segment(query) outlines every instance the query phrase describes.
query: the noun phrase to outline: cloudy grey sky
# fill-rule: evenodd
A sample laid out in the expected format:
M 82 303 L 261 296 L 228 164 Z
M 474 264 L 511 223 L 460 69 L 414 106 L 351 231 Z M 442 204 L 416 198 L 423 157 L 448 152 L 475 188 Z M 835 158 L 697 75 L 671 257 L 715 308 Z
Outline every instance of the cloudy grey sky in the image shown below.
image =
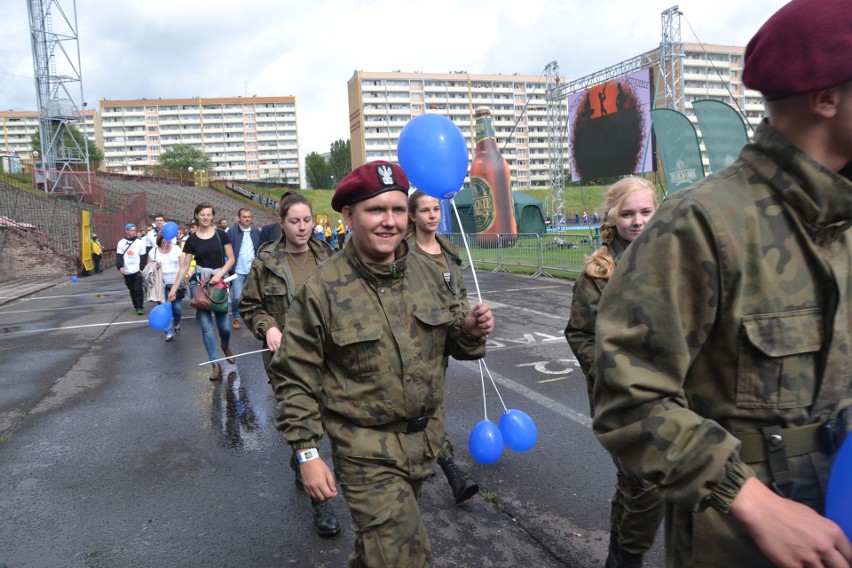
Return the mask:
M 327 151 L 334 140 L 349 138 L 347 84 L 355 70 L 493 73 L 540 75 L 549 61 L 558 60 L 561 75 L 573 80 L 659 46 L 661 31 L 660 15 L 673 1 L 617 0 L 254 0 L 76 0 L 85 101 L 93 109 L 101 99 L 174 98 L 236 96 L 296 96 L 301 154 Z M 709 44 L 744 45 L 762 23 L 787 0 L 681 0 L 682 40 Z M 0 0 L 0 109 L 35 110 L 36 103 L 26 0 Z M 56 0 L 67 11 L 73 10 L 73 0 Z

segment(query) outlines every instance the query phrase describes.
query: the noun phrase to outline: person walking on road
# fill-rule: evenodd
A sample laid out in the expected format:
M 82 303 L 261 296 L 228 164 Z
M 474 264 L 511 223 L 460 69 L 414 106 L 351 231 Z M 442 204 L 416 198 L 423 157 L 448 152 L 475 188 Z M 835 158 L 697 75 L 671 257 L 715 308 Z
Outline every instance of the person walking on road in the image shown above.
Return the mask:
M 238 304 L 245 280 L 248 274 L 260 243 L 260 231 L 252 225 L 252 215 L 250 209 L 245 207 L 239 209 L 237 217 L 239 222 L 232 226 L 227 231 L 236 255 L 230 274 L 236 274 L 236 278 L 231 281 L 230 298 L 232 317 L 232 326 L 234 330 L 240 329 L 240 315 L 238 309 Z
M 208 281 L 212 287 L 225 277 L 234 262 L 234 254 L 230 239 L 224 230 L 216 229 L 213 221 L 215 214 L 213 206 L 208 203 L 200 203 L 195 207 L 194 216 L 200 225 L 195 233 L 189 236 L 184 246 L 180 270 L 169 292 L 168 301 L 174 302 L 177 296 L 178 288 L 192 261 L 196 261 L 194 276 L 197 280 Z M 230 311 L 218 312 L 196 308 L 196 318 L 199 322 L 204 345 L 212 365 L 210 380 L 220 380 L 222 376 L 221 364 L 212 361 L 218 359 L 213 328 L 214 316 L 219 336 L 221 348 L 229 363 L 235 363 L 234 355 L 229 346 L 231 329 L 230 320 Z
M 331 248 L 325 243 L 312 236 L 312 213 L 310 202 L 304 197 L 295 192 L 287 192 L 281 197 L 279 209 L 281 231 L 278 240 L 262 244 L 248 274 L 239 303 L 239 311 L 247 327 L 268 351 L 262 353 L 265 369 L 269 366 L 273 354 L 279 349 L 287 311 L 295 291 L 319 263 L 333 255 Z M 340 532 L 340 525 L 327 500 L 312 499 L 313 514 L 316 531 L 321 537 L 334 536 Z M 295 451 L 289 463 L 295 474 L 295 484 L 300 489 L 305 489 Z
M 315 499 L 328 499 L 337 495 L 336 480 L 318 452 L 320 438 L 327 432 L 331 443 L 332 457 L 350 513 L 356 538 L 348 566 L 401 566 L 424 567 L 430 564 L 431 546 L 417 503 L 423 484 L 434 472 L 437 451 L 446 439 L 440 414 L 443 400 L 445 352 L 459 359 L 477 359 L 485 355 L 485 338 L 495 324 L 489 307 L 482 303 L 464 311 L 430 260 L 410 252 L 403 239 L 406 228 L 408 180 L 401 168 L 388 162 L 368 162 L 349 173 L 338 185 L 331 203 L 353 230 L 351 244 L 320 265 L 297 291 L 289 308 L 281 347 L 276 351 L 268 369 L 278 404 L 277 426 L 297 454 L 306 492 Z
M 852 543 L 836 523 L 824 517 L 827 481 L 839 448 L 852 425 L 852 376 L 848 359 L 852 348 L 852 179 L 852 3 L 847 0 L 791 0 L 770 17 L 746 46 L 742 78 L 744 85 L 765 95 L 767 114 L 735 163 L 666 198 L 644 231 L 625 252 L 600 300 L 596 329 L 594 377 L 594 430 L 599 440 L 628 471 L 658 485 L 666 502 L 666 553 L 668 566 L 720 566 L 726 568 L 814 566 L 849 567 L 852 563 Z
M 615 182 L 607 191 L 600 231 L 603 246 L 586 258 L 581 274 L 574 283 L 570 316 L 565 331 L 565 336 L 587 379 L 592 418 L 595 414 L 592 402 L 593 380 L 590 372 L 594 364 L 595 324 L 600 297 L 620 258 L 629 245 L 643 230 L 657 208 L 657 197 L 654 185 L 642 178 L 628 177 Z M 643 555 L 652 547 L 664 513 L 664 506 L 657 486 L 623 470 L 615 459 L 617 470 L 616 491 L 612 501 L 610 520 L 610 542 L 605 568 L 637 568 L 643 566 Z
M 125 237 L 118 242 L 116 248 L 116 266 L 119 272 L 123 275 L 125 284 L 129 291 L 134 310 L 137 315 L 144 315 L 144 303 L 143 280 L 141 272 L 141 263 L 146 249 L 145 240 L 137 237 L 136 227 L 132 222 L 125 226 Z
M 460 267 L 461 263 L 456 245 L 436 233 L 441 219 L 440 200 L 418 191 L 413 192 L 408 199 L 409 222 L 408 220 L 407 240 L 410 250 L 427 258 L 434 262 L 450 292 L 454 295 L 461 306 L 468 306 L 467 293 Z M 447 434 L 440 450 L 437 462 L 444 473 L 451 488 L 455 503 L 459 504 L 478 494 L 479 488 L 476 482 L 468 477 L 455 462 L 453 446 Z M 445 373 L 448 365 L 448 359 L 445 355 L 444 362 Z M 439 417 L 444 421 L 444 410 L 443 405 Z
M 179 285 L 175 296 L 175 300 L 171 302 L 172 314 L 170 324 L 165 330 L 165 342 L 173 341 L 175 335 L 180 333 L 183 305 L 182 301 L 185 296 L 186 288 L 181 281 L 177 280 L 180 270 L 182 255 L 182 250 L 178 245 L 167 239 L 161 233 L 157 235 L 156 247 L 149 252 L 149 261 L 156 262 L 161 271 L 164 289 L 170 291 L 176 280 Z

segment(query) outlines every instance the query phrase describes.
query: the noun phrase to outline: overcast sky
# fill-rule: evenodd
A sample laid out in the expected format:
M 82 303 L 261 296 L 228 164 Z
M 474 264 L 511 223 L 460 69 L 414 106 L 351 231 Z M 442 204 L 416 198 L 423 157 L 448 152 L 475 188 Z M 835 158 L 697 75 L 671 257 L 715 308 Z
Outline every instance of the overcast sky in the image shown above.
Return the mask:
M 432 0 L 428 2 L 396 0 L 76 0 L 84 95 L 89 108 L 96 108 L 99 100 L 243 96 L 296 96 L 301 158 L 311 151 L 327 152 L 332 141 L 349 138 L 347 83 L 355 70 L 492 73 L 541 75 L 547 63 L 555 59 L 567 80 L 578 78 L 660 46 L 662 11 L 673 5 L 671 1 L 621 0 Z M 678 4 L 682 13 L 682 41 L 744 46 L 758 27 L 787 0 L 683 0 Z M 0 109 L 36 110 L 27 0 L 0 0 Z M 55 0 L 66 12 L 73 13 L 73 0 Z M 61 19 L 54 17 L 54 31 L 61 31 Z

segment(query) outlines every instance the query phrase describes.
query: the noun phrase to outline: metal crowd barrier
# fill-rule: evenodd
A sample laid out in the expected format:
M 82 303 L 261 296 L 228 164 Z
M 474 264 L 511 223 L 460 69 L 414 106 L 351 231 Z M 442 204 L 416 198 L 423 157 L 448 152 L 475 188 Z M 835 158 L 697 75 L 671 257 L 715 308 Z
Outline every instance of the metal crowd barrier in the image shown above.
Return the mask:
M 600 238 L 594 228 L 590 228 L 587 235 L 580 232 L 549 232 L 544 235 L 532 233 L 520 233 L 512 234 L 482 233 L 465 235 L 468 241 L 469 251 L 465 248 L 462 233 L 452 233 L 443 235 L 459 247 L 460 256 L 464 269 L 472 264 L 479 269 L 487 269 L 493 272 L 508 272 L 510 267 L 515 272 L 529 273 L 531 278 L 542 276 L 550 277 L 560 273 L 579 273 L 586 257 L 600 246 Z

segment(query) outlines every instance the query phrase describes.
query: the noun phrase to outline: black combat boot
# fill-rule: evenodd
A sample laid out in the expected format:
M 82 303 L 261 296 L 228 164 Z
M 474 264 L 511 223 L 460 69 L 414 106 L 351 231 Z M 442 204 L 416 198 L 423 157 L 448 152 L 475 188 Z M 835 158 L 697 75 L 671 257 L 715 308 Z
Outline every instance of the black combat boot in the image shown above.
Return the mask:
M 619 568 L 620 549 L 618 547 L 618 536 L 616 532 L 611 532 L 608 553 L 605 563 L 604 568 Z
M 341 529 L 340 524 L 333 512 L 331 508 L 328 500 L 318 500 L 311 498 L 313 510 L 314 522 L 317 533 L 322 537 L 329 537 L 337 535 Z
M 475 481 L 468 479 L 452 458 L 446 459 L 439 459 L 438 463 L 446 476 L 454 497 L 456 505 L 469 499 L 478 493 L 479 489 Z
M 643 568 L 643 554 L 631 553 L 621 549 L 619 552 L 619 561 L 618 568 Z
M 604 568 L 643 568 L 643 555 L 625 551 L 618 546 L 618 535 L 613 532 L 610 539 L 608 554 L 607 558 L 605 562 Z

